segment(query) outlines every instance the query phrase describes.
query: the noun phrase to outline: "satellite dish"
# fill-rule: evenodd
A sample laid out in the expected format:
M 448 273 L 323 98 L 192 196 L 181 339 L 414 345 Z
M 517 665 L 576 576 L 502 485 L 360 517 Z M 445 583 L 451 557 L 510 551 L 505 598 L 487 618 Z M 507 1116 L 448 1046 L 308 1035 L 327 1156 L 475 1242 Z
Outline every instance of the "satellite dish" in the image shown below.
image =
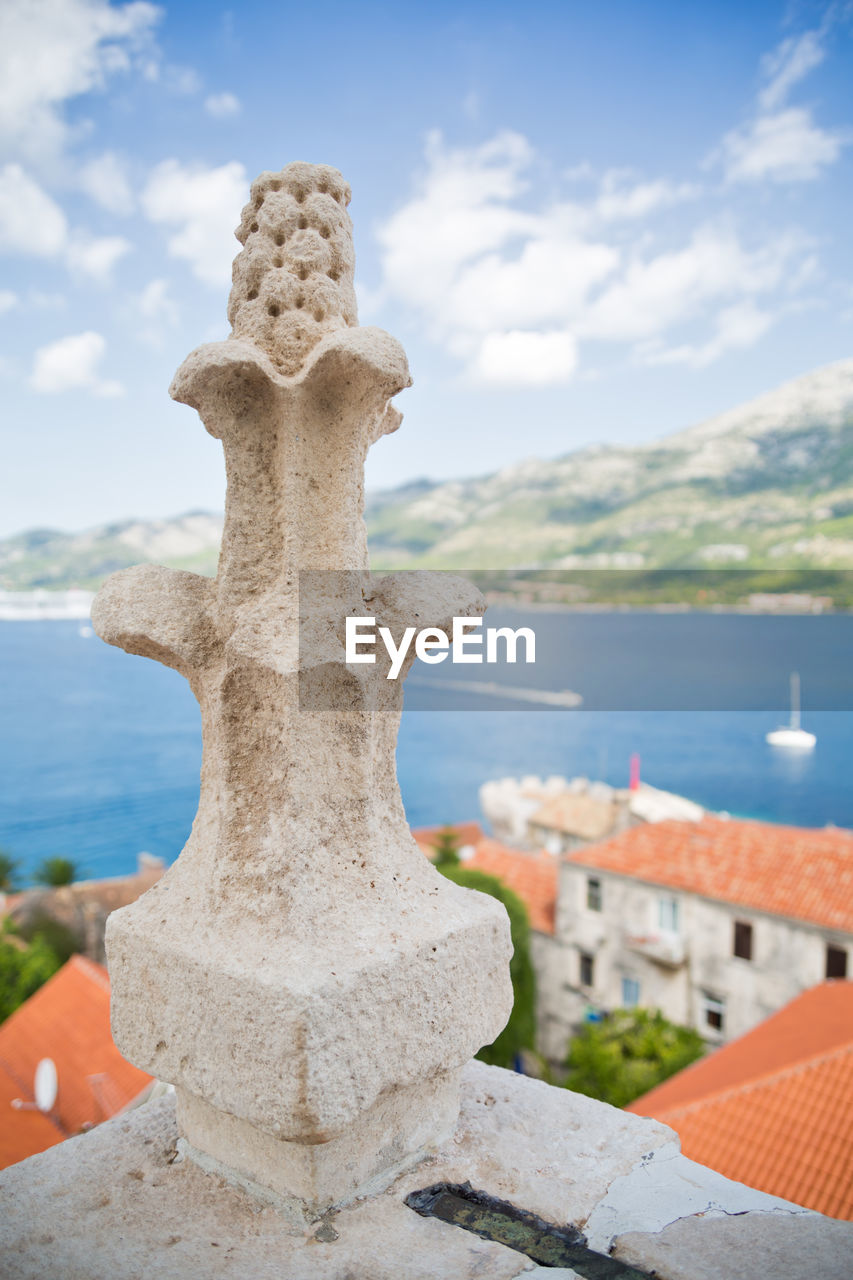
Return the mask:
M 34 1093 L 36 1105 L 41 1112 L 49 1112 L 53 1107 L 57 1096 L 58 1084 L 57 1071 L 54 1061 L 49 1058 L 44 1058 L 37 1064 L 34 1083 Z

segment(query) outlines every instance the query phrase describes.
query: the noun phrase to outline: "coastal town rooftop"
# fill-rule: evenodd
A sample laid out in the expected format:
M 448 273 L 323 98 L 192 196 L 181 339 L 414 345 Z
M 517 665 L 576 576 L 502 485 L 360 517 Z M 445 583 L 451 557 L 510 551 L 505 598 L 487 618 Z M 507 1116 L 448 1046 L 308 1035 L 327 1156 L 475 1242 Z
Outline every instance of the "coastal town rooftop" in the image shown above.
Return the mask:
M 811 829 L 708 816 L 700 822 L 668 821 L 634 827 L 607 841 L 564 855 L 567 863 L 626 876 L 652 884 L 803 921 L 829 929 L 853 932 L 853 832 L 836 828 Z
M 656 1118 L 679 1132 L 685 1154 L 752 1185 L 839 1218 L 853 1219 L 853 981 L 827 981 L 804 992 L 751 1031 L 675 1075 L 627 1106 L 627 1111 Z

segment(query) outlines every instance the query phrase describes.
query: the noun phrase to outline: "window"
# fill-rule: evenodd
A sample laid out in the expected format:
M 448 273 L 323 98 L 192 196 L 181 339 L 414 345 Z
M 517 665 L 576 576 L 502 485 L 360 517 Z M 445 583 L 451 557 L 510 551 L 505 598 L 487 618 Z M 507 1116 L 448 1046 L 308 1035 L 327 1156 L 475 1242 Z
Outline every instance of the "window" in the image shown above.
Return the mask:
M 752 959 L 753 945 L 753 927 L 750 923 L 734 921 L 733 955 L 748 961 Z
M 594 982 L 594 957 L 587 953 L 581 952 L 579 956 L 579 975 L 580 985 L 585 986 L 592 986 Z
M 724 1029 L 725 1015 L 725 1001 L 703 991 L 702 996 L 702 1004 L 703 1022 L 705 1027 L 717 1033 L 722 1033 Z
M 658 898 L 658 922 L 660 930 L 671 933 L 679 933 L 679 903 L 677 898 L 670 896 Z
M 628 977 L 623 977 L 621 981 L 622 1001 L 622 1005 L 627 1008 L 635 1007 L 639 1004 L 640 998 L 640 984 L 638 980 Z
M 587 877 L 587 909 L 600 912 L 602 909 L 602 890 L 601 881 L 597 878 Z
M 845 948 L 827 944 L 825 975 L 827 979 L 847 977 L 847 952 Z

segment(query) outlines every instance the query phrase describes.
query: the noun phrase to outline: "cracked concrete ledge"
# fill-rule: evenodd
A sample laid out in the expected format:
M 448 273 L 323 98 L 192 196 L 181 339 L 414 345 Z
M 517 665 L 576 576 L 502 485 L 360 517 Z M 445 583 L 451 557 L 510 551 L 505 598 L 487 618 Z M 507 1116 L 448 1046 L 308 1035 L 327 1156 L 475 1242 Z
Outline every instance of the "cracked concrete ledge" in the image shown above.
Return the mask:
M 849 1280 L 853 1228 L 732 1183 L 680 1156 L 673 1132 L 660 1124 L 496 1068 L 473 1062 L 463 1072 L 462 1109 L 454 1136 L 433 1156 L 403 1174 L 382 1193 L 354 1203 L 305 1226 L 178 1156 L 173 1096 L 162 1098 L 0 1173 L 0 1253 L 4 1280 L 40 1280 L 49 1275 L 71 1280 L 181 1280 L 190 1274 L 204 1280 L 369 1280 L 526 1280 L 539 1275 L 569 1280 L 573 1272 L 540 1267 L 511 1249 L 435 1219 L 419 1217 L 402 1202 L 411 1191 L 439 1182 L 466 1183 L 559 1225 L 571 1223 L 589 1235 L 590 1247 L 613 1255 L 664 1280 L 751 1280 L 766 1273 L 776 1280 Z
M 681 1154 L 677 1140 L 643 1157 L 629 1172 L 613 1180 L 606 1194 L 587 1219 L 585 1230 L 589 1247 L 599 1252 L 608 1253 L 617 1237 L 630 1232 L 658 1233 L 679 1220 L 699 1215 L 705 1218 L 750 1213 L 780 1213 L 821 1217 L 802 1207 L 729 1180 L 715 1171 L 690 1160 Z

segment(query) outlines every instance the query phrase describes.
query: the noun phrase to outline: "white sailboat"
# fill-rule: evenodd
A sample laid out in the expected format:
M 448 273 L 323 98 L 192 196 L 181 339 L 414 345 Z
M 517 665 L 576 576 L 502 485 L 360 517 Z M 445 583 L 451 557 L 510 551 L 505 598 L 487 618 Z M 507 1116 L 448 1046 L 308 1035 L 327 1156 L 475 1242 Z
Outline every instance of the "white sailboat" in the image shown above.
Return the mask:
M 816 745 L 816 735 L 801 728 L 800 721 L 800 680 L 798 672 L 792 672 L 790 678 L 790 690 L 791 712 L 788 726 L 781 727 L 766 734 L 766 742 L 772 746 L 800 750 L 811 750 Z

